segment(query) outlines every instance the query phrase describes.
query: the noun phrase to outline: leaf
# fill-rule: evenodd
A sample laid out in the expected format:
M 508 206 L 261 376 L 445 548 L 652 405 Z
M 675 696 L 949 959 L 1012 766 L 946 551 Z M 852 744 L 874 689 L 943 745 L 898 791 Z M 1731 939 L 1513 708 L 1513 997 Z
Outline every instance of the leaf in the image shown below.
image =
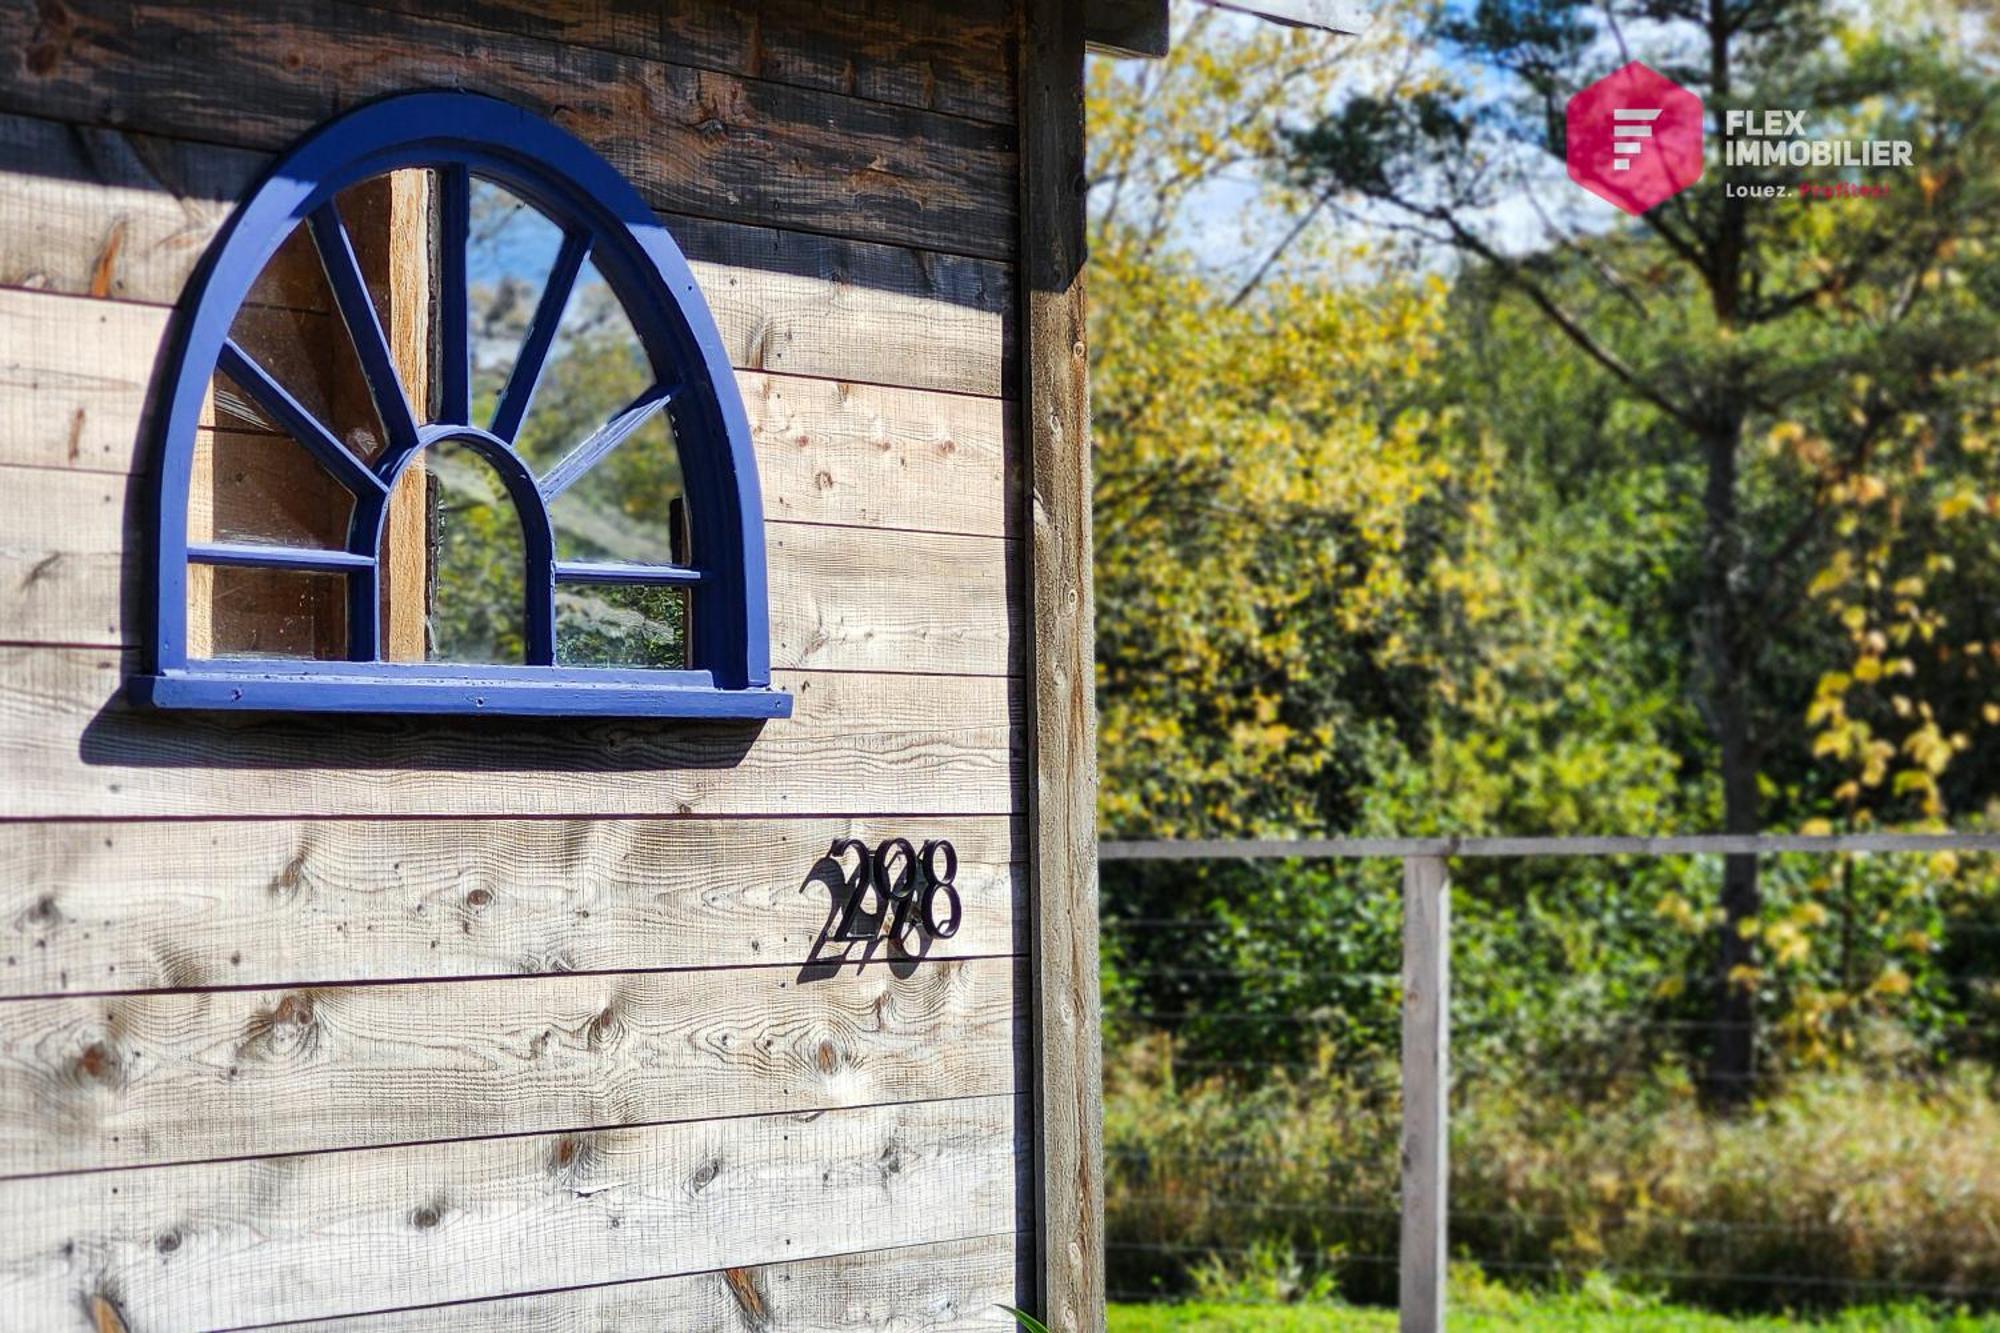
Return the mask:
M 1015 1318 L 1030 1333 L 1050 1333 L 1046 1325 L 1030 1314 L 1011 1306 L 1001 1305 L 997 1307 L 1003 1309 Z

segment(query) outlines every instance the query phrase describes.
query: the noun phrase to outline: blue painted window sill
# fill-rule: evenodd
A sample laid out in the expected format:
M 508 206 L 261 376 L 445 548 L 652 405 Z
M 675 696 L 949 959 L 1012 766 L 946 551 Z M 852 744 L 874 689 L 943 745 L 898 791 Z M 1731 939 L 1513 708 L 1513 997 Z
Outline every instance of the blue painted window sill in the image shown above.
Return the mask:
M 477 676 L 417 666 L 367 664 L 364 674 L 348 663 L 311 664 L 292 662 L 224 664 L 216 661 L 205 668 L 168 671 L 131 678 L 127 692 L 136 703 L 157 708 L 180 709 L 401 714 L 669 718 L 705 720 L 789 718 L 793 697 L 784 691 L 757 688 L 732 690 L 715 688 L 707 672 L 479 668 Z

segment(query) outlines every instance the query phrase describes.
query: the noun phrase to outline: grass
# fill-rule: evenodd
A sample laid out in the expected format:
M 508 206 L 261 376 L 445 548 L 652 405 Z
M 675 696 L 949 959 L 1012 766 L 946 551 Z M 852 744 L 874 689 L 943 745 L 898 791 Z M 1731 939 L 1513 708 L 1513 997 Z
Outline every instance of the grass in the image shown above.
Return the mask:
M 1483 1333 L 1551 1327 L 1582 1333 L 1762 1333 L 1766 1330 L 1816 1330 L 1820 1333 L 2000 1333 L 2000 1316 L 1957 1315 L 1907 1306 L 1849 1310 L 1823 1320 L 1796 1320 L 1779 1316 L 1733 1317 L 1679 1307 L 1646 1304 L 1632 1309 L 1605 1309 L 1602 1302 L 1584 1296 L 1515 1297 L 1505 1309 L 1454 1310 L 1449 1323 L 1453 1333 Z M 1180 1304 L 1113 1305 L 1108 1320 L 1109 1333 L 1373 1333 L 1397 1328 L 1394 1311 L 1321 1305 L 1251 1305 L 1214 1302 L 1192 1302 Z
M 1799 1076 L 1740 1116 L 1710 1116 L 1685 1082 L 1639 1075 L 1584 1096 L 1528 1078 L 1474 1084 L 1453 1112 L 1452 1244 L 1496 1275 L 1537 1276 L 1550 1288 L 1578 1290 L 1592 1273 L 1617 1272 L 1679 1309 L 1809 1311 L 1826 1320 L 1844 1299 L 1878 1303 L 1926 1296 L 1993 1306 L 2000 1297 L 2000 1075 L 1971 1063 L 1928 1077 Z M 1371 1093 L 1371 1078 L 1333 1069 L 1277 1073 L 1256 1088 L 1175 1077 L 1171 1049 L 1157 1043 L 1129 1048 L 1107 1065 L 1106 1115 L 1108 1283 L 1113 1291 L 1158 1293 L 1161 1300 L 1262 1302 L 1324 1311 L 1340 1300 L 1362 1308 L 1392 1304 L 1398 1219 L 1398 1124 L 1394 1101 Z M 1863 1323 L 1765 1326 L 1846 1329 L 1993 1329 L 2000 1321 L 1914 1322 L 1906 1307 Z M 1758 1327 L 1643 1312 L 1645 1319 L 1598 1325 L 1615 1328 Z M 1251 1323 L 1244 1328 L 1369 1328 L 1362 1315 L 1315 1315 L 1318 1324 Z M 1479 1314 L 1479 1301 L 1456 1300 L 1458 1310 Z
M 2000 1333 L 2000 1314 L 1975 1315 L 1919 1302 L 1854 1308 L 1806 1317 L 1783 1314 L 1730 1315 L 1668 1303 L 1665 1297 L 1624 1287 L 1602 1273 L 1591 1273 L 1563 1291 L 1528 1291 L 1500 1284 L 1474 1264 L 1459 1261 L 1450 1265 L 1448 1322 L 1453 1333 L 1498 1333 L 1502 1330 L 1558 1328 L 1566 1333 L 1777 1333 L 1781 1330 L 1824 1333 Z M 1212 1286 L 1206 1297 L 1180 1302 L 1112 1305 L 1107 1333 L 1391 1333 L 1398 1325 L 1393 1309 L 1344 1305 L 1323 1282 L 1311 1298 L 1272 1300 L 1272 1276 L 1240 1278 L 1232 1289 L 1212 1289 L 1221 1272 L 1211 1267 L 1201 1276 Z

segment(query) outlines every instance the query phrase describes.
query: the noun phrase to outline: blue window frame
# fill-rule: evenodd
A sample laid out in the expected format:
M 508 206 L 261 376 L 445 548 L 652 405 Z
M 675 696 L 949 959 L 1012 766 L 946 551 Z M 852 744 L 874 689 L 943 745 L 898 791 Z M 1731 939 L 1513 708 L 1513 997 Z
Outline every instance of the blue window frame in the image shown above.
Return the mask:
M 679 248 L 633 187 L 582 141 L 519 108 L 473 94 L 420 92 L 359 107 L 312 133 L 277 163 L 224 227 L 178 307 L 156 413 L 156 617 L 149 670 L 130 684 L 135 699 L 162 708 L 743 718 L 788 717 L 791 697 L 770 687 L 762 509 L 747 420 L 714 321 Z M 383 630 L 384 528 L 398 480 L 417 458 L 451 449 L 488 465 L 520 521 L 520 661 L 504 665 L 385 660 Z M 190 501 L 199 437 L 219 373 L 278 430 L 297 442 L 352 501 L 343 533 L 321 545 L 190 539 Z M 231 335 L 235 320 L 272 257 L 299 232 L 309 235 L 382 432 L 377 449 L 358 452 Z M 435 188 L 433 386 L 425 404 L 410 404 L 336 195 L 354 185 L 406 169 L 426 169 Z M 622 306 L 654 382 L 556 460 L 533 467 L 515 446 L 577 274 L 587 259 Z M 475 424 L 467 249 L 475 180 L 500 186 L 560 227 L 561 246 L 487 425 Z M 563 552 L 550 510 L 559 497 L 657 416 L 669 423 L 685 486 L 687 550 L 633 561 Z M 250 580 L 314 577 L 345 582 L 339 659 L 190 653 L 189 581 L 200 568 Z M 574 666 L 559 659 L 557 594 L 566 585 L 678 590 L 683 650 L 679 666 Z

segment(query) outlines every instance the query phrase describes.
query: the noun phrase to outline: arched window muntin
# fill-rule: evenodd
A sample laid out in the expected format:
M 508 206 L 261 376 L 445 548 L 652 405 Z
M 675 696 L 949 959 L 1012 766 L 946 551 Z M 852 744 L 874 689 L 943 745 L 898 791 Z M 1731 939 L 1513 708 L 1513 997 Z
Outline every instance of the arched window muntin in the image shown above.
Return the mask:
M 156 595 L 150 674 L 134 679 L 133 694 L 156 707 L 298 710 L 788 717 L 791 696 L 770 688 L 762 507 L 749 427 L 719 333 L 683 254 L 647 204 L 616 170 L 570 133 L 515 106 L 471 93 L 402 93 L 358 108 L 318 129 L 277 162 L 210 247 L 177 310 L 156 433 Z M 525 666 L 381 661 L 379 567 L 387 502 L 410 459 L 446 440 L 469 448 L 494 467 L 516 509 L 526 550 Z M 188 543 L 188 508 L 198 430 L 211 378 L 227 372 L 356 498 L 344 551 Z M 352 452 L 230 342 L 231 325 L 266 265 L 300 224 L 311 228 L 338 308 L 388 438 L 372 466 Z M 437 422 L 404 391 L 334 197 L 349 187 L 395 170 L 431 168 L 439 187 Z M 512 445 L 551 346 L 569 289 L 587 256 L 623 307 L 654 371 L 655 385 L 538 479 Z M 685 474 L 693 547 L 687 565 L 558 561 L 548 503 L 657 411 L 668 413 Z M 348 578 L 348 660 L 190 658 L 187 649 L 187 581 L 189 562 L 339 572 Z M 505 188 L 558 224 L 564 241 L 489 429 L 473 424 L 466 253 L 474 175 Z M 688 669 L 566 668 L 554 664 L 554 591 L 560 581 L 684 585 L 689 595 Z

